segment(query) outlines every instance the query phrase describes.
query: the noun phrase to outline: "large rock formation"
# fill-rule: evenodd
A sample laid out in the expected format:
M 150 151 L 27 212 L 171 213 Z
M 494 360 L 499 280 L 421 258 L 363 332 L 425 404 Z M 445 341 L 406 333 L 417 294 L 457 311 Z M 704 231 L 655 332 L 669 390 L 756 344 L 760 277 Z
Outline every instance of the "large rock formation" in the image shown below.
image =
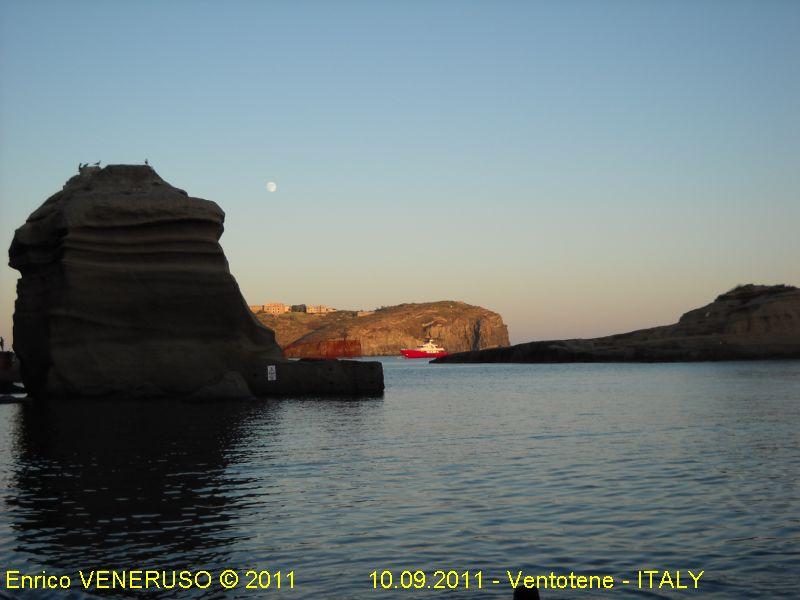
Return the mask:
M 381 365 L 287 363 L 271 331 L 257 322 L 244 302 L 218 241 L 223 229 L 224 213 L 215 202 L 190 197 L 182 190 L 172 187 L 147 166 L 111 165 L 104 168 L 86 168 L 36 210 L 16 233 L 9 251 L 10 265 L 21 272 L 14 317 L 14 348 L 20 360 L 23 379 L 28 391 L 38 398 L 81 397 L 241 397 L 266 394 L 377 392 L 383 389 Z
M 362 316 L 351 310 L 319 315 L 300 313 L 277 315 L 258 314 L 261 321 L 275 331 L 277 340 L 289 357 L 315 357 L 326 344 L 343 340 L 360 343 L 361 354 L 365 356 L 398 355 L 401 348 L 414 347 L 428 337 L 434 338 L 449 351 L 455 352 L 505 346 L 509 343 L 507 328 L 500 315 L 484 308 L 454 301 L 442 301 L 426 303 L 412 303 L 382 308 Z
M 515 345 L 507 348 L 461 353 L 438 359 L 434 362 L 633 362 L 699 361 L 786 358 L 800 358 L 800 289 L 790 286 L 743 285 L 719 296 L 710 304 L 684 314 L 676 324 L 599 338 L 533 342 Z

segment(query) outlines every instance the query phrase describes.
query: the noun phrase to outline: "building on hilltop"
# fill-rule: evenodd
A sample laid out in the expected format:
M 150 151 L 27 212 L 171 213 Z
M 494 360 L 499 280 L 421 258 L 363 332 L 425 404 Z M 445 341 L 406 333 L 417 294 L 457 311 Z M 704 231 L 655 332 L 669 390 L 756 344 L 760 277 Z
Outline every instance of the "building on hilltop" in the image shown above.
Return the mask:
M 263 305 L 263 311 L 269 314 L 279 315 L 287 313 L 291 311 L 290 307 L 282 303 L 268 303 Z
M 262 313 L 262 312 L 275 315 L 284 314 L 291 311 L 290 307 L 282 303 L 267 303 L 262 305 L 250 305 L 249 308 L 254 313 Z
M 249 308 L 253 313 L 265 313 L 275 315 L 285 314 L 291 312 L 299 312 L 311 314 L 325 314 L 334 312 L 338 312 L 338 309 L 323 305 L 304 304 L 292 305 L 291 306 L 281 303 L 268 303 L 261 305 L 250 305 Z
M 324 314 L 328 313 L 337 312 L 337 309 L 323 305 L 306 305 L 306 312 L 310 314 Z

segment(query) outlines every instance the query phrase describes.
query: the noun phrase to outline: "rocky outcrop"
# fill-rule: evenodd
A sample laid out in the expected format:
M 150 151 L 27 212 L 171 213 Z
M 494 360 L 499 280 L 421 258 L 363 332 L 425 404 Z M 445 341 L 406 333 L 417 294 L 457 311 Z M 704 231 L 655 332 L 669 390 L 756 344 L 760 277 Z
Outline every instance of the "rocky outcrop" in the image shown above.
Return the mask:
M 244 302 L 218 241 L 223 231 L 224 213 L 215 202 L 189 197 L 185 191 L 172 187 L 147 166 L 111 165 L 102 169 L 85 169 L 35 211 L 16 233 L 9 251 L 10 266 L 20 271 L 14 318 L 14 344 L 27 390 L 37 398 L 87 397 L 148 397 L 235 398 L 260 394 L 330 393 L 383 389 L 380 364 L 363 367 L 287 364 L 272 332 L 257 321 Z
M 515 345 L 507 348 L 461 353 L 438 359 L 433 362 L 652 362 L 800 358 L 800 289 L 790 286 L 763 286 L 750 284 L 738 287 L 720 296 L 712 303 L 684 314 L 676 324 L 599 338 L 533 342 Z
M 302 313 L 289 313 L 282 315 L 258 314 L 262 322 L 275 331 L 277 340 L 289 357 L 316 357 L 325 343 L 344 340 L 360 342 L 361 352 L 364 356 L 398 355 L 401 348 L 415 347 L 428 337 L 434 338 L 449 351 L 455 352 L 505 346 L 509 343 L 507 328 L 500 315 L 484 308 L 454 301 L 442 301 L 427 303 L 412 303 L 378 309 L 370 314 L 359 316 L 356 312 L 344 311 L 322 315 L 309 315 Z

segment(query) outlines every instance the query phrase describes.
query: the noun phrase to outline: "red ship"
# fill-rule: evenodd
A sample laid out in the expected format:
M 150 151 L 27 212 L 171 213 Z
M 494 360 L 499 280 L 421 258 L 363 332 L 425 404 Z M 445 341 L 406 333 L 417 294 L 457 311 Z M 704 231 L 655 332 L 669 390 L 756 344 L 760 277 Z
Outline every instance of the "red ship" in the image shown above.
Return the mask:
M 436 358 L 446 356 L 449 354 L 443 347 L 438 345 L 431 339 L 427 339 L 422 345 L 418 346 L 414 349 L 401 349 L 401 354 L 406 358 Z

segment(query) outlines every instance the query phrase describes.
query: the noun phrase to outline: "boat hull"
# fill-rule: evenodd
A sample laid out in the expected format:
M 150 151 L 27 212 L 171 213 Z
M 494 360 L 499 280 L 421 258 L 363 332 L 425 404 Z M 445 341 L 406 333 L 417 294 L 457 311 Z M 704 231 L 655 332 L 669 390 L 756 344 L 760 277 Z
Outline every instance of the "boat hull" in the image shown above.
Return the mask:
M 445 351 L 437 352 L 426 352 L 414 349 L 401 349 L 401 354 L 406 358 L 418 359 L 421 358 L 427 358 L 431 359 L 446 356 L 450 353 Z

